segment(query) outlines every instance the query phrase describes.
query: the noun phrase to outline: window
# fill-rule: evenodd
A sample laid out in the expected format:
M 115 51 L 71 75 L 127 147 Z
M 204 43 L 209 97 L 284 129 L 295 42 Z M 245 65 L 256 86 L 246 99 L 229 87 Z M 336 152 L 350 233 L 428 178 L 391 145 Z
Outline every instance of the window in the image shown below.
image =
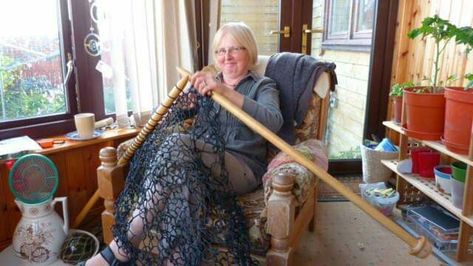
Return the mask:
M 0 18 L 0 25 L 11 25 L 0 28 L 0 122 L 4 122 L 58 114 L 65 114 L 67 110 L 65 89 L 63 83 L 61 58 L 63 57 L 59 33 L 59 28 L 57 16 L 59 8 L 57 1 L 35 1 L 28 3 L 24 1 L 10 1 L 3 4 L 7 11 Z M 37 23 L 20 23 L 26 19 L 33 20 Z M 25 9 L 25 4 L 31 4 L 31 8 Z
M 374 23 L 375 0 L 325 0 L 325 28 L 327 29 L 324 33 L 324 39 L 322 45 L 323 48 L 328 49 L 337 49 L 350 50 L 369 51 L 371 46 L 372 31 Z
M 0 27 L 0 139 L 23 135 L 28 135 L 34 138 L 50 136 L 57 134 L 62 134 L 74 130 L 73 115 L 79 111 L 84 112 L 94 112 L 99 119 L 104 117 L 102 91 L 100 74 L 93 69 L 98 59 L 87 57 L 83 48 L 83 38 L 89 30 L 91 23 L 85 19 L 89 17 L 89 0 L 72 1 L 64 0 L 11 0 L 0 2 L 0 23 L 5 26 Z M 66 81 L 68 61 L 70 65 L 74 65 L 74 72 Z M 77 99 L 93 99 L 82 102 Z

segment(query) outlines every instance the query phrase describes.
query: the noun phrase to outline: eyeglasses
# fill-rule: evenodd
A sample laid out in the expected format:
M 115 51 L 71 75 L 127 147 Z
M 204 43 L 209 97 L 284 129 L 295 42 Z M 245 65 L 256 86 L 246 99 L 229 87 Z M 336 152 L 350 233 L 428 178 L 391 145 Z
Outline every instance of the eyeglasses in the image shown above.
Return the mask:
M 219 56 L 223 56 L 227 54 L 227 51 L 229 55 L 234 55 L 235 53 L 239 53 L 247 48 L 243 47 L 229 47 L 227 48 L 221 48 L 217 50 L 215 50 L 215 54 Z

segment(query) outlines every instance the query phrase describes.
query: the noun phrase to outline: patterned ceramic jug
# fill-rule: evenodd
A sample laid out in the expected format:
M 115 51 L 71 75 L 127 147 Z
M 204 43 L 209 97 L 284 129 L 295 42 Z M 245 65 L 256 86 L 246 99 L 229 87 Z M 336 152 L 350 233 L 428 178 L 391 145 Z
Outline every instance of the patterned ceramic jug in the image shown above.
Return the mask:
M 36 265 L 47 265 L 57 261 L 60 253 L 60 249 L 65 239 L 68 232 L 68 220 L 67 197 L 59 197 L 36 204 L 28 204 L 15 199 L 15 201 L 22 214 L 22 217 L 15 230 L 13 237 L 13 248 L 17 256 L 27 261 Z M 58 202 L 62 202 L 64 221 L 54 210 L 54 205 Z

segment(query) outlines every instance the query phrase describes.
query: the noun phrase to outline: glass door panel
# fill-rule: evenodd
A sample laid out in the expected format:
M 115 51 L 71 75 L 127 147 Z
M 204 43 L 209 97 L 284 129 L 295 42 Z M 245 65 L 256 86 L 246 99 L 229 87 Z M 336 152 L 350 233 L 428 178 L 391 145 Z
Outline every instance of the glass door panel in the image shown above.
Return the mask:
M 329 116 L 325 138 L 328 145 L 329 159 L 360 159 L 360 150 L 359 146 L 363 140 L 364 126 L 370 67 L 371 35 L 373 23 L 375 1 L 333 0 L 313 0 L 312 28 L 325 28 L 324 33 L 312 33 L 311 55 L 319 60 L 333 62 L 337 65 L 336 70 L 338 82 L 335 92 L 331 93 Z M 363 35 L 356 35 L 356 30 L 370 33 Z
M 260 55 L 270 55 L 279 51 L 279 35 L 269 34 L 273 30 L 277 30 L 280 28 L 279 11 L 280 9 L 279 0 L 263 0 L 259 1 L 249 0 L 221 0 L 221 10 L 220 25 L 230 22 L 241 21 L 245 22 L 254 32 L 258 46 L 258 51 Z
M 232 21 L 244 21 L 254 30 L 257 40 L 260 54 L 269 55 L 279 51 L 301 52 L 305 41 L 301 42 L 302 30 L 304 26 L 309 27 L 312 31 L 306 47 L 310 47 L 309 54 L 319 60 L 333 62 L 337 65 L 336 71 L 338 79 L 338 85 L 335 92 L 331 94 L 329 117 L 325 140 L 329 149 L 329 157 L 332 161 L 339 159 L 360 159 L 359 145 L 363 142 L 364 126 L 370 69 L 372 34 L 376 0 L 315 0 L 287 1 L 267 0 L 263 1 L 241 0 L 221 0 L 220 24 Z M 279 34 L 270 35 L 270 31 L 282 30 L 286 25 L 290 25 L 290 38 L 285 38 Z M 312 8 L 311 12 L 306 12 L 307 6 Z M 304 19 L 308 13 L 310 17 Z M 323 29 L 322 33 L 317 29 Z M 290 41 L 289 45 L 284 42 Z

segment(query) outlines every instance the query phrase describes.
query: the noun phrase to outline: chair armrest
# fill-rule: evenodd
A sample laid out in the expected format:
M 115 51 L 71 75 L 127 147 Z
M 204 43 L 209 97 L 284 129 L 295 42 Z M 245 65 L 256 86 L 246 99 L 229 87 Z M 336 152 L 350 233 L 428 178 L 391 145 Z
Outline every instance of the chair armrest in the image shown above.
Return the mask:
M 280 175 L 289 176 L 293 176 L 293 184 L 291 192 L 294 196 L 296 200 L 297 206 L 301 205 L 304 203 L 314 186 L 317 181 L 317 179 L 313 173 L 312 173 L 303 166 L 296 162 L 291 163 L 287 163 L 280 166 L 267 173 L 269 177 L 263 185 L 264 187 L 264 195 L 266 205 L 270 197 L 273 192 L 273 177 Z
M 116 153 L 117 153 L 117 158 L 121 158 L 124 153 L 125 155 L 125 153 L 128 148 L 133 142 L 134 138 L 132 138 L 123 142 L 118 145 Z
M 296 162 L 285 153 L 280 151 L 271 161 L 268 166 L 268 170 L 263 177 L 263 184 L 265 192 L 265 202 L 267 202 L 273 190 L 272 185 L 273 178 L 279 175 L 293 176 L 293 181 L 292 194 L 295 196 L 297 204 L 301 205 L 304 203 L 311 191 L 317 181 L 317 177 L 305 167 Z M 294 149 L 300 152 L 308 159 L 312 161 L 319 166 L 326 170 L 328 169 L 328 160 L 326 147 L 322 142 L 314 139 L 310 139 L 293 146 Z

